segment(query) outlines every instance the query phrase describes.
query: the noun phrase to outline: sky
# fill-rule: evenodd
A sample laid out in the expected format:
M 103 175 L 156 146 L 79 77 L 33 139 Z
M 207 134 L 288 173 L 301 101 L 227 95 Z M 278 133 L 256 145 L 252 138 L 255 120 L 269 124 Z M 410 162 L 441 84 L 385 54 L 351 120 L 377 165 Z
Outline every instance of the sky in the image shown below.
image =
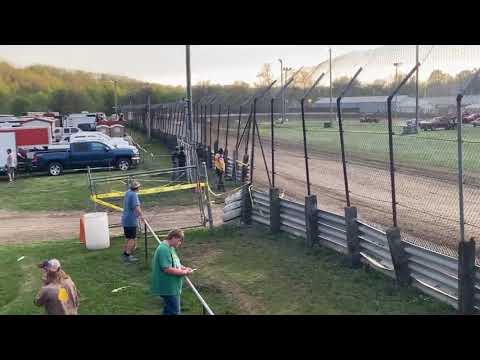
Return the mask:
M 185 46 L 181 45 L 0 45 L 0 58 L 18 67 L 22 67 L 34 64 L 49 65 L 68 69 L 127 76 L 138 80 L 169 85 L 185 85 Z M 316 65 L 328 59 L 328 50 L 331 46 L 333 57 L 351 52 L 378 48 L 380 45 L 196 45 L 191 47 L 192 84 L 207 80 L 213 83 L 230 84 L 237 80 L 253 83 L 263 63 L 271 63 L 274 76 L 279 76 L 280 70 L 279 58 L 283 59 L 285 66 L 296 68 L 300 66 L 311 66 Z

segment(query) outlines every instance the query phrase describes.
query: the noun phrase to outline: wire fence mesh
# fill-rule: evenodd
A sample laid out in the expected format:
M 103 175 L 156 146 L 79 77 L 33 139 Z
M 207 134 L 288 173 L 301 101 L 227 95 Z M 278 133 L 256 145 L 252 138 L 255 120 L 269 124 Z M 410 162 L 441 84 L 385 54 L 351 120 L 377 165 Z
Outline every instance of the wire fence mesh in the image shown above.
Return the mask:
M 458 177 L 459 167 L 456 108 L 456 97 L 464 84 L 473 78 L 480 54 L 480 46 L 395 45 L 383 47 L 352 55 L 339 56 L 311 67 L 289 70 L 289 75 L 295 74 L 291 84 L 281 93 L 281 85 L 287 82 L 288 76 L 273 76 L 249 95 L 204 93 L 193 107 L 193 126 L 195 143 L 215 149 L 222 148 L 237 160 L 250 162 L 254 145 L 254 181 L 256 188 L 265 189 L 272 185 L 279 188 L 284 198 L 303 202 L 307 192 L 306 159 L 309 165 L 311 193 L 317 195 L 319 207 L 341 215 L 346 205 L 356 206 L 363 221 L 385 228 L 393 225 L 395 217 L 405 240 L 454 256 L 460 236 L 459 185 Z M 480 80 L 473 80 L 463 99 L 463 139 L 465 238 L 478 237 L 480 225 L 477 209 L 479 204 L 480 96 Z M 186 136 L 186 113 L 170 104 L 155 110 L 152 129 L 182 136 Z M 300 103 L 303 96 L 321 74 L 326 74 L 304 100 L 307 154 L 305 154 Z M 139 127 L 146 127 L 146 113 L 144 109 L 133 114 L 133 122 Z M 395 94 L 391 99 L 391 117 L 389 122 L 387 97 Z M 176 128 L 168 128 L 175 111 L 179 112 L 175 118 Z M 261 90 L 276 80 L 271 90 L 263 94 Z M 339 113 L 336 100 L 342 94 Z M 282 114 L 284 96 L 286 115 Z M 255 93 L 258 98 L 253 112 Z M 418 73 L 414 68 L 420 62 Z

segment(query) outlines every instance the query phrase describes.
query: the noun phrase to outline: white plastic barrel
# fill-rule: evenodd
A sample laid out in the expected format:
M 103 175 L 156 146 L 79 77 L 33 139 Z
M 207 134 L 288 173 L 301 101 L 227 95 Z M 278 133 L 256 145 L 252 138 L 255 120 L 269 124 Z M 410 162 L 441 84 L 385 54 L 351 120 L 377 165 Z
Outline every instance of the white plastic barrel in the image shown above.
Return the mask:
M 109 248 L 110 244 L 109 232 L 108 223 L 108 217 L 106 212 L 96 212 L 94 213 L 89 213 L 84 215 L 85 237 L 86 248 L 90 250 L 96 250 Z

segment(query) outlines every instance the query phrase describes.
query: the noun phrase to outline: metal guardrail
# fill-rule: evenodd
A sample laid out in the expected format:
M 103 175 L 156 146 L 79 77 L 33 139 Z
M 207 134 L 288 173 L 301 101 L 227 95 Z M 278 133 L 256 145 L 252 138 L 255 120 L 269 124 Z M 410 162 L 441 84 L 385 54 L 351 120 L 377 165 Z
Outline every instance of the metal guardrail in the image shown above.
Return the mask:
M 280 229 L 286 232 L 299 237 L 306 238 L 305 210 L 304 206 L 289 200 L 284 199 L 280 199 Z
M 457 309 L 458 305 L 458 259 L 443 252 L 436 251 L 434 246 L 423 246 L 401 239 L 408 258 L 408 266 L 413 286 L 430 296 Z M 386 232 L 378 229 L 361 221 L 357 220 L 360 249 L 361 261 L 390 277 L 395 279 L 395 273 L 389 245 Z M 348 254 L 345 217 L 318 209 L 318 237 L 322 245 L 344 254 Z M 293 235 L 306 238 L 305 213 L 304 205 L 290 200 L 280 199 L 280 217 L 281 223 L 280 230 Z M 269 212 L 270 202 L 268 193 L 264 191 L 253 190 L 252 195 L 254 202 L 252 219 L 259 223 L 270 226 Z M 476 265 L 475 290 L 474 298 L 475 308 L 480 311 L 480 266 Z
M 208 315 L 214 315 L 214 313 L 195 287 L 188 277 L 189 276 L 184 277 L 187 283 L 194 293 L 195 295 L 202 305 L 205 315 L 205 311 Z M 158 237 L 155 232 L 147 221 L 145 221 L 145 224 L 147 228 L 160 245 L 161 241 Z

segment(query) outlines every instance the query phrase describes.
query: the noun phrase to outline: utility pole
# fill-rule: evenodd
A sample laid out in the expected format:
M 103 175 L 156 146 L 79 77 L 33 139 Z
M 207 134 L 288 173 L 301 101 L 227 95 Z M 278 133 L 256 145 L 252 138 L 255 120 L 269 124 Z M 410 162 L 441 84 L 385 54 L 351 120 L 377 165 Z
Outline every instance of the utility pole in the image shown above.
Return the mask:
M 186 65 L 187 87 L 187 101 L 187 123 L 188 125 L 187 138 L 190 144 L 192 141 L 192 96 L 191 79 L 190 56 L 190 45 L 186 45 Z
M 283 90 L 282 93 L 282 120 L 280 121 L 284 122 L 285 120 L 285 94 Z M 283 82 L 284 84 L 283 77 L 283 69 L 284 71 L 283 63 L 282 59 L 278 59 L 279 63 L 280 61 L 281 79 L 281 88 L 283 88 Z
M 117 98 L 117 81 L 115 80 L 113 80 L 114 84 L 114 92 L 115 110 L 116 118 L 118 121 L 118 115 Z
M 417 67 L 416 74 L 416 99 L 415 118 L 415 123 L 416 131 L 418 131 L 418 124 L 419 120 L 418 120 L 419 100 L 419 67 Z M 416 64 L 420 63 L 419 62 L 419 45 L 416 45 Z
M 399 68 L 402 64 L 401 62 L 397 62 L 393 64 L 395 67 L 395 87 L 399 86 L 398 85 L 398 66 Z M 398 111 L 398 95 L 395 95 L 395 111 Z
M 333 100 L 332 84 L 332 51 L 330 47 L 329 50 L 329 69 L 330 85 L 329 83 L 330 91 L 330 122 L 334 121 L 333 120 L 332 118 L 333 112 L 332 113 L 333 106 L 332 98 Z
M 287 89 L 288 87 L 284 89 L 283 96 L 283 106 L 284 118 L 285 116 L 284 122 L 286 119 L 286 105 Z M 285 74 L 284 79 L 285 77 L 285 83 L 288 79 L 288 71 L 292 70 L 292 68 L 286 67 L 285 68 Z

